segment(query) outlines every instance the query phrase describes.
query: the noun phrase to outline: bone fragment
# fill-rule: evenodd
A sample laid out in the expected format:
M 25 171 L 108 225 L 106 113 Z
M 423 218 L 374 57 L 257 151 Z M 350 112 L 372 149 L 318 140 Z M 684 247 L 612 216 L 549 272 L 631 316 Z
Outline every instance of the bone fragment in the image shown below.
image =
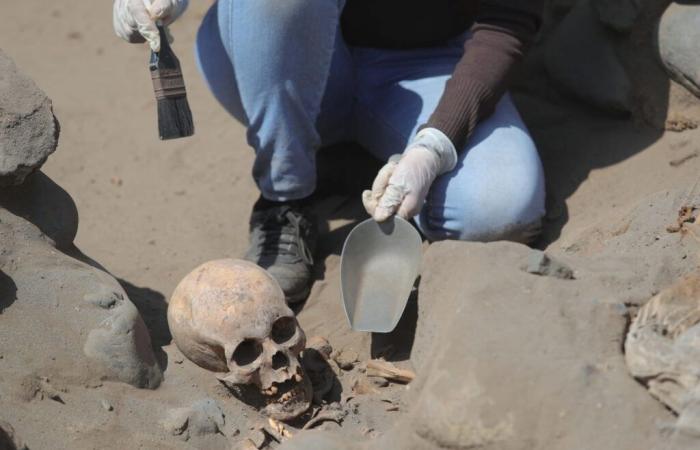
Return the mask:
M 391 363 L 386 361 L 376 359 L 378 360 L 369 360 L 367 363 L 366 375 L 370 377 L 380 377 L 392 381 L 402 383 L 410 383 L 415 378 L 415 374 L 412 370 L 400 369 Z
M 310 429 L 318 425 L 323 422 L 328 421 L 332 421 L 340 425 L 342 421 L 346 414 L 341 410 L 331 410 L 329 411 L 324 411 L 320 413 L 315 417 L 310 420 L 303 426 L 302 430 Z
M 352 370 L 359 357 L 358 353 L 351 349 L 343 349 L 343 350 L 335 352 L 332 357 L 335 362 L 337 363 L 340 368 L 347 371 Z
M 241 450 L 257 450 L 259 449 L 251 439 L 246 439 L 242 442 L 241 446 Z
M 268 418 L 268 424 L 270 425 L 265 427 L 265 431 L 271 434 L 280 442 L 284 439 L 293 437 L 293 434 L 289 431 L 285 425 L 278 421 L 272 418 Z
M 379 390 L 364 376 L 359 376 L 354 382 L 352 386 L 352 393 L 359 395 L 366 395 L 371 394 L 369 395 L 379 394 Z

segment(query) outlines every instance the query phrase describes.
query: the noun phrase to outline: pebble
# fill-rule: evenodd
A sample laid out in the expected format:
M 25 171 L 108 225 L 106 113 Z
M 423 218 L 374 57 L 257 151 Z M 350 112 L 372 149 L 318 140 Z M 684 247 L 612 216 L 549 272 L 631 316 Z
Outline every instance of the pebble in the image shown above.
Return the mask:
M 532 274 L 544 276 L 548 276 L 563 279 L 574 279 L 574 274 L 572 270 L 564 264 L 556 260 L 551 259 L 548 255 L 541 251 L 537 250 L 533 250 L 528 257 L 527 265 L 525 271 Z
M 253 444 L 258 449 L 262 448 L 265 443 L 266 439 L 266 435 L 263 431 L 258 429 L 259 430 L 254 431 L 248 438 Z
M 341 369 L 346 370 L 351 370 L 359 359 L 358 353 L 353 350 L 349 349 L 344 349 L 339 352 L 333 355 L 333 359 L 338 365 Z

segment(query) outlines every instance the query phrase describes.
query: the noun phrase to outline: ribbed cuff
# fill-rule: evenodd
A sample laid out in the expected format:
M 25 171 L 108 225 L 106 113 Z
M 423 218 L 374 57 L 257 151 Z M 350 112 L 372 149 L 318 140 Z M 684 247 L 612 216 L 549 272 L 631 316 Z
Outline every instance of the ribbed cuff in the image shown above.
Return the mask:
M 420 146 L 434 152 L 438 157 L 440 161 L 439 175 L 453 170 L 456 166 L 457 162 L 457 153 L 455 147 L 449 137 L 439 130 L 435 128 L 426 127 L 420 130 L 408 146 L 408 148 Z

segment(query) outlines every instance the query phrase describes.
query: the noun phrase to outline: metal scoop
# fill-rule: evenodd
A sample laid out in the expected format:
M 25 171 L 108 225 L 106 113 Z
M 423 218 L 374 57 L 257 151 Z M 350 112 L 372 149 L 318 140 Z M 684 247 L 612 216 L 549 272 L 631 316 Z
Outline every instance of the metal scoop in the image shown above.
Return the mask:
M 421 239 L 420 235 L 410 223 L 398 216 L 379 223 L 372 219 L 365 220 L 356 226 L 349 234 L 344 244 L 341 257 L 341 294 L 345 312 L 351 328 L 358 331 L 389 332 L 394 329 L 401 318 L 420 268 L 422 258 Z

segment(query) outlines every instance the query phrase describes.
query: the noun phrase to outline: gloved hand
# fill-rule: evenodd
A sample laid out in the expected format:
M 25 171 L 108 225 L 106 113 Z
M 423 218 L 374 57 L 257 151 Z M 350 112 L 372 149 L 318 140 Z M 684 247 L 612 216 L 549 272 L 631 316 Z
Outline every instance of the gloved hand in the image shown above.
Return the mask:
M 450 171 L 455 167 L 457 159 L 456 151 L 449 138 L 437 129 L 427 128 L 421 131 L 400 157 L 394 155 L 380 171 L 374 181 L 371 191 L 364 191 L 362 195 L 363 204 L 368 213 L 378 222 L 383 221 L 396 214 L 408 220 L 419 213 L 424 203 L 430 187 L 438 175 Z
M 140 43 L 148 41 L 151 49 L 156 52 L 160 50 L 160 37 L 155 21 L 160 21 L 165 27 L 175 20 L 184 12 L 188 5 L 188 0 L 114 0 L 113 9 L 113 24 L 116 35 L 131 43 Z

